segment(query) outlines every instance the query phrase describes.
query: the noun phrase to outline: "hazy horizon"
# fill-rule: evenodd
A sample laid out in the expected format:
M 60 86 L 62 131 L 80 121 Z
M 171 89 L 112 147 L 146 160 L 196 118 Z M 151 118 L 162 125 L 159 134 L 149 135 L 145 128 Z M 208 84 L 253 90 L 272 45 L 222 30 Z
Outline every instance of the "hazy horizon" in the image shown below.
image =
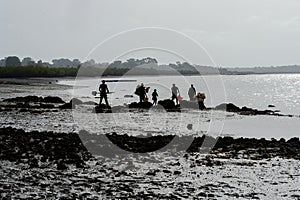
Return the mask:
M 39 1 L 33 0 L 21 1 L 13 0 L 1 0 L 0 5 L 1 39 L 0 58 L 15 55 L 21 58 L 29 56 L 36 60 L 50 61 L 57 58 L 66 58 L 70 59 L 77 58 L 82 61 L 86 58 L 92 58 L 98 62 L 111 62 L 128 51 L 142 45 L 141 47 L 155 47 L 165 49 L 159 46 L 162 42 L 170 53 L 154 52 L 150 52 L 148 57 L 155 57 L 161 64 L 178 61 L 174 58 L 175 53 L 185 58 L 192 64 L 207 65 L 213 64 L 205 53 L 206 50 L 217 65 L 224 67 L 246 67 L 291 65 L 300 64 L 300 58 L 298 51 L 300 44 L 299 36 L 300 32 L 300 2 L 296 0 L 287 1 L 279 0 L 248 0 L 242 1 L 234 0 L 222 1 L 218 0 L 206 1 L 188 1 L 171 0 L 161 1 L 155 0 L 150 2 L 133 0 L 115 1 L 117 0 L 103 1 L 93 0 L 89 1 L 71 0 L 56 1 L 50 0 Z M 110 47 L 105 47 L 105 51 L 101 51 L 89 56 L 89 52 L 97 45 L 113 35 L 129 30 L 142 28 L 143 27 L 157 27 L 178 32 L 191 38 L 204 47 L 205 51 L 201 52 L 185 41 L 181 43 L 177 41 L 176 37 L 170 37 L 166 34 L 161 38 L 157 35 L 138 32 L 129 38 L 124 37 L 121 41 L 116 40 L 111 42 Z M 134 52 L 127 56 L 137 55 L 136 59 L 145 56 L 141 54 Z M 137 39 L 136 44 L 132 44 L 133 39 Z M 170 54 L 171 50 L 175 51 L 174 56 Z M 185 50 L 182 53 L 180 47 Z

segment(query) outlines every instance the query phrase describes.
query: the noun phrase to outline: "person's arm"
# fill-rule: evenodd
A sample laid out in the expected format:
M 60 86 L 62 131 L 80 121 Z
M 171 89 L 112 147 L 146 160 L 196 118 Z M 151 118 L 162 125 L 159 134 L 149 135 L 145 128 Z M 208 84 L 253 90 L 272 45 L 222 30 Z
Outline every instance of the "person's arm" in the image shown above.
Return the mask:
M 107 93 L 109 93 L 109 90 L 107 86 L 106 87 Z

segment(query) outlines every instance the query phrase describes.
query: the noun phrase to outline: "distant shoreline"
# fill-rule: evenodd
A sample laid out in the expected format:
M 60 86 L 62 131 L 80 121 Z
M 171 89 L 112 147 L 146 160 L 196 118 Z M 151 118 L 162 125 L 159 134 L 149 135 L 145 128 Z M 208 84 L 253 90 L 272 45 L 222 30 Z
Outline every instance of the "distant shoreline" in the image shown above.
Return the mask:
M 99 77 L 106 78 L 122 77 L 125 75 L 106 75 L 102 76 L 69 76 L 49 77 L 38 76 L 18 77 L 0 77 L 0 84 L 13 80 L 17 82 L 21 82 L 25 80 L 32 82 L 41 82 L 43 83 L 47 81 L 53 81 L 53 83 L 57 80 L 70 80 L 79 78 L 80 79 L 99 78 Z M 247 75 L 286 75 L 290 74 L 291 75 L 300 74 L 300 73 L 296 72 L 294 73 L 288 72 L 290 73 L 240 73 L 220 74 L 202 74 L 204 75 L 196 74 L 161 74 L 161 76 L 180 76 L 178 75 L 185 76 L 210 76 L 219 75 L 230 76 L 234 75 L 238 76 Z M 138 76 L 136 77 L 149 76 L 156 76 L 158 75 L 150 74 L 138 74 L 140 75 L 132 74 L 126 74 L 126 76 L 131 77 Z

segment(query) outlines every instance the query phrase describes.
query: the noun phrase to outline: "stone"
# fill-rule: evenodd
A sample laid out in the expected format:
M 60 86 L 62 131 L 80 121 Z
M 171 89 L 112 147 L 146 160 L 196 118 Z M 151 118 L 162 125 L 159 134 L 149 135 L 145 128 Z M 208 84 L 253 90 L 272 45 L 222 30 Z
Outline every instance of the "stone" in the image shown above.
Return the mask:
M 72 98 L 69 103 L 73 104 L 74 105 L 79 105 L 83 103 L 82 101 L 76 98 Z
M 43 102 L 50 103 L 65 103 L 60 97 L 52 96 L 48 96 L 43 98 Z

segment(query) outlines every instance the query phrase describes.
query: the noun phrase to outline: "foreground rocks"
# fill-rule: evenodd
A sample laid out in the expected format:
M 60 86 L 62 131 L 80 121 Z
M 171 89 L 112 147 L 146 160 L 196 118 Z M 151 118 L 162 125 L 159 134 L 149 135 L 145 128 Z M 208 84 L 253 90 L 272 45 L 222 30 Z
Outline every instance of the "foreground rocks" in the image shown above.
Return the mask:
M 299 138 L 293 138 L 286 141 L 283 139 L 278 140 L 272 139 L 272 140 L 249 138 L 239 138 L 235 139 L 231 137 L 224 137 L 216 138 L 205 136 L 195 138 L 187 136 L 178 137 L 173 135 L 144 137 L 136 137 L 125 135 L 119 135 L 115 133 L 107 135 L 100 135 L 90 134 L 84 131 L 80 131 L 80 137 L 77 133 L 72 133 L 36 132 L 38 131 L 26 132 L 20 129 L 6 128 L 0 128 L 0 160 L 7 160 L 17 162 L 24 162 L 29 163 L 33 167 L 39 167 L 39 162 L 50 162 L 57 163 L 58 168 L 63 169 L 66 164 L 74 164 L 77 166 L 82 166 L 86 160 L 92 159 L 91 153 L 99 153 L 114 157 L 123 153 L 143 153 L 156 151 L 158 150 L 179 152 L 180 151 L 185 151 L 189 153 L 207 153 L 224 158 L 244 158 L 257 160 L 275 157 L 290 158 L 300 160 L 300 143 Z M 176 141 L 173 145 L 171 141 Z M 112 150 L 117 148 L 117 152 Z
M 91 156 L 82 143 L 80 139 L 77 134 L 73 133 L 65 134 L 56 133 L 52 132 L 37 132 L 39 131 L 27 132 L 19 129 L 7 128 L 0 128 L 0 139 L 1 137 L 0 146 L 0 160 L 5 160 L 21 162 L 25 162 L 29 163 L 33 167 L 38 167 L 40 162 L 53 162 L 58 164 L 58 168 L 60 168 L 65 164 L 73 164 L 80 165 L 84 163 L 82 162 L 91 158 Z

